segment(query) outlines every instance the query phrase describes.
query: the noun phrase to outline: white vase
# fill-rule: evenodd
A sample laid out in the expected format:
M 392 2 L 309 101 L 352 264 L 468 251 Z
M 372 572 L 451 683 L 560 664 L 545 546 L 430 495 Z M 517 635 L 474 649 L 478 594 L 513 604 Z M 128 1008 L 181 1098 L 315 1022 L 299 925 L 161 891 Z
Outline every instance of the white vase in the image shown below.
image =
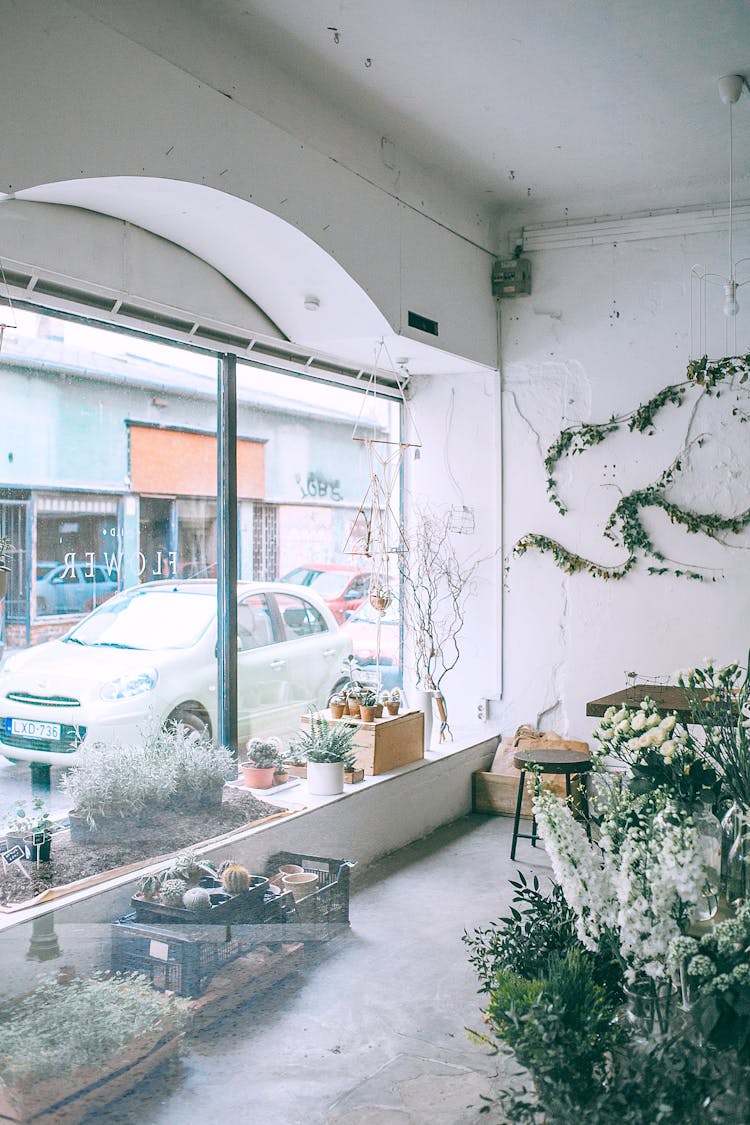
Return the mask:
M 343 793 L 344 783 L 344 762 L 324 763 L 308 761 L 307 766 L 307 782 L 309 795 L 329 796 Z
M 424 747 L 425 751 L 429 750 L 431 746 L 433 723 L 433 695 L 431 691 L 418 690 L 415 693 L 415 701 L 417 709 L 424 713 Z

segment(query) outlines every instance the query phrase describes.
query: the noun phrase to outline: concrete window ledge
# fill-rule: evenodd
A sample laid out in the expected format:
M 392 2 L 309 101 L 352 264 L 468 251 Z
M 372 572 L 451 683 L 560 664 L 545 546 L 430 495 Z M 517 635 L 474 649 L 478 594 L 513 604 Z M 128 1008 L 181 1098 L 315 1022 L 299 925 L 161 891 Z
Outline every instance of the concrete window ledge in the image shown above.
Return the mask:
M 215 862 L 231 856 L 254 872 L 263 872 L 269 857 L 279 849 L 358 862 L 351 875 L 354 879 L 374 860 L 427 835 L 441 825 L 457 819 L 471 809 L 471 778 L 474 771 L 488 768 L 501 735 L 486 724 L 471 730 L 457 731 L 453 742 L 433 747 L 422 760 L 345 788 L 344 794 L 325 798 L 308 796 L 305 782 L 277 795 L 278 804 L 289 808 L 289 815 L 271 823 L 246 829 L 214 846 L 210 844 L 200 850 Z M 54 926 L 78 936 L 69 950 L 73 960 L 92 967 L 103 962 L 103 950 L 108 941 L 110 923 L 129 911 L 130 899 L 140 875 L 151 868 L 146 865 L 140 870 L 56 899 L 0 917 L 0 965 L 7 965 L 13 947 L 18 952 L 28 947 L 34 921 L 54 913 Z

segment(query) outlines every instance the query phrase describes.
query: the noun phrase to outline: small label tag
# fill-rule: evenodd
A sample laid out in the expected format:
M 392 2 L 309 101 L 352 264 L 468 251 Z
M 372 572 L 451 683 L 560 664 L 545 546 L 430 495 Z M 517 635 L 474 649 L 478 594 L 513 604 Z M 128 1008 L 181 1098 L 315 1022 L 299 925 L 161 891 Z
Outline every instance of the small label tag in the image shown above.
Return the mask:
M 169 947 L 168 943 L 151 940 L 149 947 L 149 955 L 153 958 L 158 960 L 167 961 L 169 957 Z
M 5 864 L 11 864 L 24 857 L 25 852 L 23 848 L 16 845 L 2 853 L 2 858 Z

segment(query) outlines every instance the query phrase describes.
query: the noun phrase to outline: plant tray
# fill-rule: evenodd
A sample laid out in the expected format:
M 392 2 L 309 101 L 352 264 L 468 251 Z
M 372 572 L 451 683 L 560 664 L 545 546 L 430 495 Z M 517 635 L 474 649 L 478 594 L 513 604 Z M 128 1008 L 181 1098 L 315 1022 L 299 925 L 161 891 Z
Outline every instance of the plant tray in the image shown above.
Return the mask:
M 134 914 L 129 914 L 112 925 L 111 968 L 116 972 L 138 972 L 144 974 L 158 991 L 171 991 L 181 996 L 190 997 L 199 995 L 206 987 L 217 971 L 245 951 L 240 941 L 233 936 L 228 926 L 219 931 L 209 926 L 152 926 L 136 922 Z
M 254 922 L 263 918 L 264 898 L 269 889 L 267 877 L 252 875 L 250 888 L 245 894 L 228 896 L 222 890 L 220 879 L 203 878 L 199 885 L 215 893 L 210 913 L 201 914 L 181 906 L 173 906 L 135 896 L 131 897 L 131 906 L 138 922 L 149 924 L 182 924 L 201 925 L 224 924 L 232 922 Z
M 420 711 L 411 711 L 392 716 L 386 716 L 368 723 L 350 716 L 332 720 L 329 710 L 316 713 L 315 717 L 330 723 L 351 724 L 355 729 L 353 747 L 358 768 L 362 769 L 367 777 L 388 772 L 408 763 L 420 760 L 424 757 L 424 713 Z M 310 725 L 310 714 L 302 714 L 301 722 L 304 727 Z
M 183 1032 L 162 1027 L 134 1038 L 103 1064 L 79 1069 L 70 1074 L 44 1079 L 34 1079 L 31 1083 L 16 1087 L 0 1085 L 0 1122 L 10 1122 L 21 1125 L 75 1125 L 95 1110 L 120 1099 L 141 1082 L 145 1075 L 178 1054 L 183 1042 Z
M 305 897 L 282 904 L 285 919 L 284 930 L 286 941 L 327 941 L 349 926 L 350 871 L 357 861 L 331 859 L 284 851 L 276 853 L 269 858 L 266 869 L 270 876 L 277 872 L 280 866 L 286 864 L 295 864 L 307 871 L 319 873 L 318 889 Z M 282 895 L 279 899 L 288 900 L 288 895 Z

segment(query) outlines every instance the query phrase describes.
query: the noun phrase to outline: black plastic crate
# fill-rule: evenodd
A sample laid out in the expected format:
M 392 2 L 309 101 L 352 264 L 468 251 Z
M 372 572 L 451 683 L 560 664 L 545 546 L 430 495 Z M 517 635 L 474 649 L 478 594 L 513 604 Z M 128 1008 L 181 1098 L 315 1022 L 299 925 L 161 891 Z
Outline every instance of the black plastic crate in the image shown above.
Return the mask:
M 168 924 L 211 925 L 232 923 L 252 923 L 263 919 L 264 900 L 268 890 L 268 881 L 267 877 L 252 875 L 250 888 L 246 893 L 232 896 L 222 892 L 221 879 L 202 878 L 199 885 L 211 891 L 215 896 L 210 913 L 199 913 L 180 906 L 170 906 L 151 900 L 135 897 L 131 898 L 131 906 L 139 923 L 158 925 Z
M 222 939 L 213 926 L 147 925 L 137 922 L 134 912 L 118 920 L 112 927 L 111 963 L 114 972 L 138 972 L 144 974 L 156 989 L 163 991 L 168 990 L 185 997 L 199 996 L 220 969 L 245 952 L 246 946 L 232 932 L 229 926 L 225 927 Z
M 307 871 L 319 873 L 319 882 L 315 891 L 294 902 L 294 908 L 288 907 L 286 921 L 290 928 L 289 940 L 329 940 L 341 926 L 349 926 L 350 869 L 355 865 L 355 861 L 332 859 L 285 851 L 276 853 L 269 858 L 266 868 L 269 877 L 278 872 L 280 865 L 295 864 Z

